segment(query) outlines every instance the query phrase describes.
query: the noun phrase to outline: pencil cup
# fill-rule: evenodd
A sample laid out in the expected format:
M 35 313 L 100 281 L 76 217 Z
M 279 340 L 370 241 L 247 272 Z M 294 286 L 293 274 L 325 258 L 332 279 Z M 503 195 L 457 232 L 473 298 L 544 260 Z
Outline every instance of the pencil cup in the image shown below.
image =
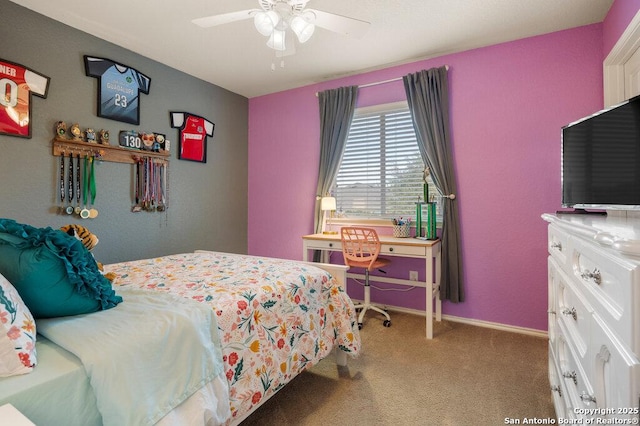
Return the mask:
M 393 225 L 393 237 L 406 238 L 410 237 L 410 224 L 405 224 L 401 225 Z

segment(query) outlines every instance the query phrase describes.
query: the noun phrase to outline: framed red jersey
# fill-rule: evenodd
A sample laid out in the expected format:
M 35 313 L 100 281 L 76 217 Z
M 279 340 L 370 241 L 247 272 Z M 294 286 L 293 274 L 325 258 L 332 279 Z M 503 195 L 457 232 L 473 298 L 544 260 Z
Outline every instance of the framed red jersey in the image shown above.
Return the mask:
M 22 137 L 31 139 L 31 95 L 33 94 L 46 99 L 50 79 L 19 64 L 0 59 L 0 134 Z
M 206 163 L 206 140 L 207 136 L 213 137 L 214 128 L 214 124 L 206 119 L 196 115 L 184 112 L 170 112 L 171 123 L 171 127 L 179 129 L 178 159 L 181 159 Z

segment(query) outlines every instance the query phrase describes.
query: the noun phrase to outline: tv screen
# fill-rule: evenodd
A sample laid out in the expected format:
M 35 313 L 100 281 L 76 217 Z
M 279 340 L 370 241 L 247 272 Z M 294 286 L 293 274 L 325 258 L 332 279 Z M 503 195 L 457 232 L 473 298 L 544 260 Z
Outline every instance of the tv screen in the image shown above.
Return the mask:
M 610 209 L 640 209 L 640 96 L 570 124 L 562 128 L 562 204 L 565 207 Z

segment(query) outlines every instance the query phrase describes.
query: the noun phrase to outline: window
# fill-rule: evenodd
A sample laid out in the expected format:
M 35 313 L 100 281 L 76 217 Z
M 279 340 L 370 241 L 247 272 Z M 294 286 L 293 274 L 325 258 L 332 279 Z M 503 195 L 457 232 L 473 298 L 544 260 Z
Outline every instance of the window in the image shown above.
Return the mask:
M 356 109 L 337 178 L 332 191 L 336 198 L 338 215 L 345 217 L 370 218 L 386 218 L 406 216 L 414 217 L 416 209 L 415 202 L 423 198 L 423 175 L 425 167 L 419 151 L 410 113 L 406 102 Z M 431 182 L 429 192 L 435 194 L 436 189 Z

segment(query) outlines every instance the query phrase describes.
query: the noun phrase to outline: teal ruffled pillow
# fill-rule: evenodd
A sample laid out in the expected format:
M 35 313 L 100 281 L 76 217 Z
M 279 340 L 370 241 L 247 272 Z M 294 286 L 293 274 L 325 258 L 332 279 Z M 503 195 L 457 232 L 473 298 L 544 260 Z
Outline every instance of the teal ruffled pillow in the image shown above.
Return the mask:
M 61 231 L 50 228 L 37 228 L 19 223 L 10 219 L 0 219 L 0 272 L 12 283 L 35 318 L 48 318 L 83 314 L 111 308 L 122 302 L 122 298 L 116 294 L 109 281 L 102 275 L 93 256 L 79 240 Z

